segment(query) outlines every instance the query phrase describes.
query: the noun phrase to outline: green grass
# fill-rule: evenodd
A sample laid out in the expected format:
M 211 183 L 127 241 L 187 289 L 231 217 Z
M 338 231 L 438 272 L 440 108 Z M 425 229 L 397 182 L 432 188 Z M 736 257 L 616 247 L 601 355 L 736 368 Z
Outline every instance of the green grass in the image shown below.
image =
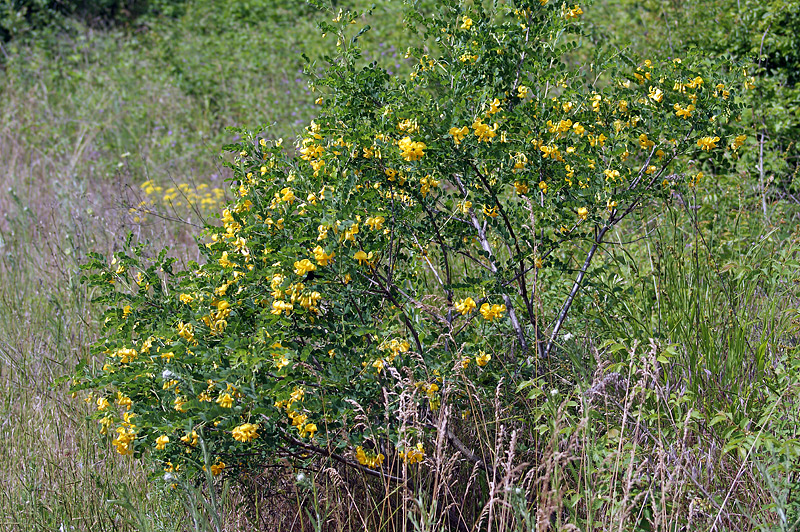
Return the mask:
M 315 529 L 307 510 L 321 510 L 326 529 L 400 529 L 404 521 L 395 514 L 402 507 L 412 515 L 408 530 L 435 530 L 450 526 L 440 503 L 420 493 L 403 496 L 367 478 L 340 480 L 329 462 L 312 484 L 298 485 L 291 468 L 231 482 L 212 505 L 207 486 L 170 489 L 145 462 L 120 458 L 86 417 L 91 405 L 69 394 L 68 377 L 95 338 L 97 323 L 90 293 L 79 282 L 79 265 L 90 250 L 108 255 L 123 246 L 126 234 L 168 246 L 181 260 L 197 259 L 193 240 L 201 215 L 186 206 L 151 197 L 159 213 L 137 224 L 130 209 L 147 196 L 139 186 L 148 179 L 166 188 L 183 183 L 223 188 L 226 175 L 217 153 L 233 136 L 225 126 L 270 127 L 268 135 L 292 139 L 315 114 L 314 95 L 308 89 L 301 52 L 318 61 L 326 45 L 313 26 L 317 15 L 281 16 L 256 24 L 227 19 L 206 8 L 191 10 L 182 20 L 156 22 L 145 32 L 99 31 L 75 25 L 72 34 L 4 45 L 7 55 L 0 77 L 0 335 L 0 529 L 14 531 L 75 530 L 186 530 Z M 656 218 L 629 224 L 606 246 L 596 282 L 583 291 L 568 325 L 575 338 L 564 344 L 548 385 L 562 389 L 559 399 L 525 398 L 534 413 L 526 420 L 487 419 L 462 428 L 498 457 L 515 455 L 511 443 L 487 438 L 502 420 L 524 430 L 543 427 L 535 449 L 516 454 L 540 462 L 505 472 L 504 485 L 525 487 L 543 512 L 561 525 L 591 523 L 599 529 L 632 529 L 648 515 L 664 530 L 678 530 L 676 523 L 690 521 L 697 529 L 792 530 L 797 519 L 800 359 L 797 351 L 798 313 L 796 209 L 786 203 L 772 202 L 769 221 L 760 216 L 760 197 L 750 185 L 738 188 L 730 182 L 754 176 L 741 174 L 718 186 L 702 185 L 697 198 L 676 200 Z M 365 38 L 366 58 L 403 72 L 401 21 L 397 2 L 381 1 Z M 474 501 L 469 516 L 511 530 L 524 530 L 532 505 L 495 490 L 488 501 Z M 471 479 L 469 464 L 448 465 L 442 443 L 434 477 L 457 484 Z M 597 2 L 599 14 L 613 19 L 614 2 Z M 604 388 L 614 372 L 630 387 Z M 629 14 L 633 27 L 648 13 L 644 7 Z M 474 482 L 485 488 L 492 479 L 478 475 Z M 439 500 L 461 503 L 454 491 Z

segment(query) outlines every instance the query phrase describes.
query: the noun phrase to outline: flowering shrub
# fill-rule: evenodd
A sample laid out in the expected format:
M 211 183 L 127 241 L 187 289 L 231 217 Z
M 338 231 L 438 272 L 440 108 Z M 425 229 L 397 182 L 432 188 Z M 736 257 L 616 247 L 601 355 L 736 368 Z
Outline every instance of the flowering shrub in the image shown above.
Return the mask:
M 80 367 L 77 388 L 91 389 L 100 422 L 121 455 L 149 452 L 172 468 L 191 472 L 207 465 L 215 472 L 270 462 L 279 457 L 332 456 L 355 467 L 390 474 L 397 463 L 424 463 L 426 435 L 436 411 L 445 408 L 475 414 L 491 403 L 500 380 L 530 379 L 550 364 L 571 305 L 603 240 L 623 219 L 671 191 L 694 184 L 699 176 L 685 174 L 687 160 L 738 147 L 742 139 L 725 137 L 721 125 L 736 118 L 732 104 L 740 88 L 723 79 L 713 79 L 677 59 L 617 65 L 605 60 L 578 69 L 569 64 L 580 30 L 581 7 L 538 0 L 497 7 L 495 12 L 442 0 L 429 16 L 409 10 L 408 23 L 423 44 L 405 53 L 415 66 L 410 76 L 393 77 L 375 64 L 359 67 L 359 14 L 343 11 L 321 29 L 338 40 L 327 74 L 312 82 L 323 110 L 298 142 L 296 157 L 286 152 L 282 141 L 244 132 L 242 141 L 230 146 L 233 200 L 222 212 L 220 226 L 207 228 L 200 248 L 206 260 L 178 273 L 164 251 L 153 261 L 145 260 L 141 245 L 108 261 L 97 254 L 87 266 L 87 280 L 102 292 L 104 336 L 95 349 L 99 362 Z M 446 435 L 468 457 L 469 450 L 452 431 Z M 500 398 L 511 409 L 514 397 Z

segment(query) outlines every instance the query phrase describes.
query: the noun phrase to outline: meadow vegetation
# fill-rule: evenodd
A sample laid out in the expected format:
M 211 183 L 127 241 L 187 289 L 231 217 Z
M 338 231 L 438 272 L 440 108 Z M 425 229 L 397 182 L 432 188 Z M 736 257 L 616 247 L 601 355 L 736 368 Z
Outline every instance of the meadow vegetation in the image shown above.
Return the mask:
M 544 2 L 360 2 L 277 7 L 273 1 L 99 2 L 28 0 L 0 5 L 0 214 L 0 486 L 0 527 L 4 530 L 797 530 L 800 526 L 800 357 L 798 353 L 798 90 L 797 1 L 697 0 L 682 2 L 599 0 L 581 6 Z

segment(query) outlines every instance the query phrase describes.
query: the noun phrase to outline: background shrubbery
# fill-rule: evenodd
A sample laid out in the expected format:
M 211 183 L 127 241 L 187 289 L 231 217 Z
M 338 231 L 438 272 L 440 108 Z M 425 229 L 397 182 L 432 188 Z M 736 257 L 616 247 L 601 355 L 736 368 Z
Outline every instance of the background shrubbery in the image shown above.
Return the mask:
M 186 268 L 191 260 L 219 265 L 221 250 L 200 253 L 194 241 L 204 222 L 224 224 L 215 218 L 241 191 L 224 180 L 261 172 L 251 148 L 284 137 L 280 168 L 291 164 L 296 137 L 314 138 L 306 127 L 319 113 L 343 119 L 350 114 L 309 88 L 334 48 L 333 29 L 325 42 L 315 24 L 335 18 L 340 6 L 323 13 L 306 6 L 277 6 L 270 2 L 0 3 L 3 37 L 0 148 L 3 162 L 0 231 L 0 385 L 4 492 L 0 495 L 0 525 L 10 530 L 215 529 L 471 529 L 476 522 L 502 529 L 565 528 L 792 530 L 798 520 L 796 219 L 797 125 L 795 2 L 597 2 L 583 8 L 583 29 L 570 38 L 584 44 L 563 57 L 571 66 L 617 58 L 632 73 L 625 56 L 667 64 L 675 57 L 733 61 L 741 68 L 728 73 L 754 87 L 729 86 L 742 118 L 728 130 L 748 137 L 742 148 L 685 157 L 677 170 L 684 184 L 653 198 L 619 225 L 598 251 L 550 358 L 535 367 L 510 364 L 506 348 L 518 340 L 507 322 L 472 343 L 496 347 L 486 366 L 478 366 L 476 352 L 464 381 L 425 379 L 426 389 L 407 393 L 405 427 L 423 424 L 408 442 L 387 441 L 386 419 L 398 412 L 391 385 L 351 378 L 369 412 L 338 404 L 350 421 L 331 437 L 318 419 L 313 442 L 346 442 L 335 454 L 375 471 L 378 452 L 385 452 L 383 472 L 402 473 L 403 482 L 377 477 L 303 446 L 275 444 L 256 458 L 220 450 L 203 430 L 188 460 L 207 472 L 188 475 L 151 466 L 157 442 L 142 438 L 143 461 L 119 456 L 95 423 L 82 421 L 97 407 L 69 394 L 68 376 L 77 362 L 105 363 L 89 354 L 104 319 L 77 278 L 90 250 L 104 267 L 130 253 L 127 236 L 169 245 L 175 272 Z M 377 70 L 360 70 L 372 62 L 407 79 L 435 39 L 411 42 L 404 32 L 399 2 L 383 2 L 351 28 L 373 27 L 358 38 L 363 52 L 341 76 L 381 77 Z M 591 233 L 542 268 L 538 307 L 547 332 L 582 262 L 571 257 L 588 250 Z M 439 261 L 435 243 L 429 251 L 403 250 L 420 273 L 403 286 L 439 286 L 424 261 Z M 402 161 L 393 130 L 396 163 L 420 166 L 445 151 L 432 132 L 444 124 L 422 121 L 426 154 L 421 162 Z M 290 391 L 314 372 L 302 366 L 276 387 Z M 259 138 L 223 130 L 228 125 L 269 126 Z M 335 142 L 336 120 L 318 120 L 322 134 Z M 417 461 L 416 442 L 422 443 L 422 462 L 404 466 L 398 448 Z M 156 253 L 150 245 L 137 257 L 145 271 Z M 125 304 L 118 303 L 108 315 L 124 325 Z M 335 259 L 365 268 L 344 248 Z M 308 411 L 324 405 L 307 386 Z M 219 160 L 221 145 L 235 145 L 235 151 Z M 602 221 L 605 197 L 591 218 Z M 440 180 L 441 196 L 457 192 Z M 247 376 L 255 360 L 235 370 Z M 381 310 L 368 334 L 379 331 Z M 310 180 L 307 161 L 297 171 Z M 294 257 L 283 266 L 294 275 Z M 559 190 L 548 177 L 550 197 Z M 369 235 L 364 212 L 360 232 Z M 458 368 L 442 365 L 439 376 Z M 358 439 L 366 426 L 375 434 Z M 239 391 L 252 398 L 256 387 Z

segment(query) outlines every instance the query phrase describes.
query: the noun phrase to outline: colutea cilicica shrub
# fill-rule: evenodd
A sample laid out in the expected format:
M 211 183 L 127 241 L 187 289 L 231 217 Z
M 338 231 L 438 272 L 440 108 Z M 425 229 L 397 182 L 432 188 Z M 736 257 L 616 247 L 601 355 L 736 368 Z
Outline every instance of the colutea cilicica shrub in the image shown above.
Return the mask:
M 147 260 L 140 244 L 109 259 L 95 254 L 84 277 L 99 291 L 104 334 L 75 378 L 77 389 L 90 390 L 100 424 L 119 454 L 149 456 L 187 474 L 209 465 L 214 473 L 273 462 L 280 456 L 303 460 L 325 455 L 378 474 L 392 474 L 390 465 L 424 461 L 439 408 L 472 414 L 498 401 L 514 415 L 515 394 L 495 394 L 499 382 L 536 378 L 556 356 L 559 332 L 599 245 L 620 220 L 702 177 L 687 171 L 691 161 L 736 150 L 744 139 L 724 133 L 736 119 L 737 86 L 691 69 L 688 60 L 654 58 L 636 64 L 602 56 L 580 68 L 569 64 L 581 35 L 581 7 L 543 0 L 483 4 L 440 1 L 423 14 L 408 8 L 407 23 L 419 44 L 404 54 L 414 65 L 411 75 L 393 76 L 375 64 L 361 65 L 357 39 L 367 28 L 360 13 L 341 12 L 321 29 L 337 42 L 325 75 L 312 80 L 321 110 L 294 147 L 261 134 L 248 134 L 229 148 L 235 199 L 221 212 L 221 225 L 207 227 L 199 245 L 205 260 L 179 272 L 163 250 L 156 260 Z M 477 450 L 460 440 L 456 426 L 446 436 L 467 458 Z

